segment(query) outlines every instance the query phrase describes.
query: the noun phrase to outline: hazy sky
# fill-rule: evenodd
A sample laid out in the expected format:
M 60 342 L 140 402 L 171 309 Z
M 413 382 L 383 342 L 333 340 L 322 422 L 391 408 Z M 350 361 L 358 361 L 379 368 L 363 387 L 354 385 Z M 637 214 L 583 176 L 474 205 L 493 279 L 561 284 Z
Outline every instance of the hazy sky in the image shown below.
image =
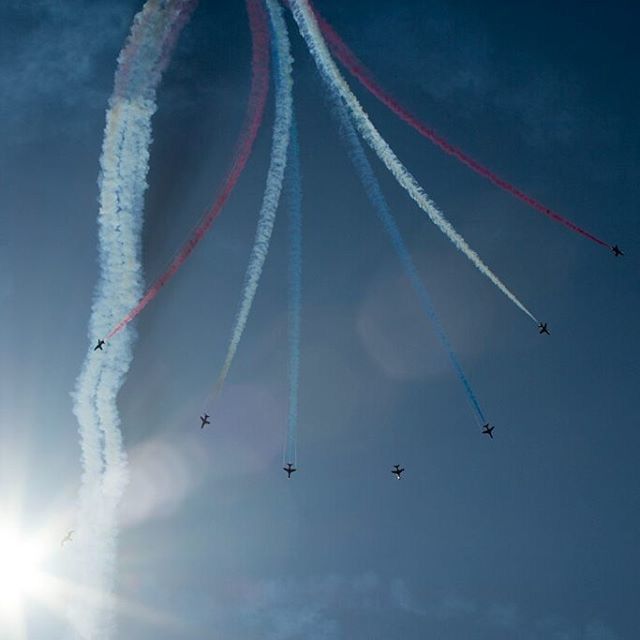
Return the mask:
M 118 637 L 134 640 L 202 639 L 255 640 L 421 639 L 632 640 L 639 637 L 640 417 L 635 398 L 640 380 L 638 218 L 640 142 L 636 3 L 416 1 L 317 0 L 317 7 L 394 95 L 441 134 L 529 193 L 626 252 L 621 259 L 529 210 L 420 138 L 353 83 L 354 89 L 380 130 L 420 183 L 488 264 L 552 331 L 544 337 L 436 229 L 371 155 L 371 161 L 486 415 L 496 427 L 493 442 L 480 435 L 456 378 L 349 163 L 316 70 L 290 17 L 304 188 L 304 269 L 298 474 L 288 482 L 280 467 L 287 411 L 286 215 L 279 218 L 254 309 L 210 429 L 201 432 L 198 417 L 222 364 L 251 246 L 268 164 L 273 97 L 253 157 L 222 215 L 184 268 L 139 318 L 134 363 L 119 401 L 132 478 L 123 506 L 117 594 L 148 612 L 120 616 Z M 81 467 L 70 394 L 87 348 L 86 332 L 97 271 L 97 176 L 105 113 L 117 57 L 140 1 L 8 0 L 0 8 L 0 367 L 0 497 L 21 504 L 27 530 L 55 518 L 62 536 L 71 526 Z M 203 0 L 182 36 L 160 89 L 145 210 L 144 263 L 148 282 L 158 275 L 220 189 L 241 123 L 249 85 L 250 40 L 244 2 Z M 29 640 L 66 638 L 64 625 L 45 607 L 29 604 Z M 64 573 L 64 553 L 50 560 L 50 570 Z M 407 468 L 400 483 L 388 471 L 395 462 Z

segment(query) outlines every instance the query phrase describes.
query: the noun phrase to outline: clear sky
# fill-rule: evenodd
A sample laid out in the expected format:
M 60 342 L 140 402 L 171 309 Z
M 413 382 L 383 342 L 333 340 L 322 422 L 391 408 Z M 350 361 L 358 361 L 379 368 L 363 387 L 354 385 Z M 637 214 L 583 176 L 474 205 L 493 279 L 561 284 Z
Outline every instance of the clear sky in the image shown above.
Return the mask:
M 373 155 L 369 157 L 484 411 L 496 428 L 493 442 L 480 435 L 459 384 L 356 177 L 332 119 L 319 75 L 289 15 L 304 190 L 304 266 L 298 473 L 288 482 L 281 469 L 287 410 L 286 212 L 281 210 L 251 318 L 209 429 L 200 431 L 198 418 L 224 358 L 253 237 L 268 164 L 273 99 L 249 165 L 219 220 L 186 265 L 138 319 L 133 366 L 118 400 L 132 477 L 124 499 L 117 571 L 117 596 L 134 605 L 119 616 L 119 637 L 135 640 L 201 639 L 252 640 L 424 639 L 632 640 L 640 636 L 637 596 L 640 591 L 640 438 L 638 413 L 640 278 L 637 169 L 639 165 L 637 3 L 416 1 L 317 0 L 317 7 L 392 93 L 438 132 L 527 192 L 626 252 L 623 259 L 557 225 L 492 186 L 421 138 L 352 83 L 373 121 L 431 197 L 489 265 L 552 331 L 542 335 L 480 275 L 412 203 Z M 119 51 L 141 1 L 9 0 L 0 6 L 0 503 L 20 505 L 25 532 L 54 521 L 55 544 L 70 527 L 82 467 L 70 395 L 87 349 L 87 327 L 97 272 L 97 176 L 105 113 Z M 157 277 L 219 190 L 240 128 L 249 85 L 250 38 L 244 2 L 202 1 L 181 39 L 158 93 L 143 236 L 145 278 Z M 57 615 L 32 600 L 27 609 L 29 640 L 67 638 Z M 64 574 L 64 551 L 56 550 L 48 569 Z M 388 472 L 395 462 L 407 468 L 400 483 Z

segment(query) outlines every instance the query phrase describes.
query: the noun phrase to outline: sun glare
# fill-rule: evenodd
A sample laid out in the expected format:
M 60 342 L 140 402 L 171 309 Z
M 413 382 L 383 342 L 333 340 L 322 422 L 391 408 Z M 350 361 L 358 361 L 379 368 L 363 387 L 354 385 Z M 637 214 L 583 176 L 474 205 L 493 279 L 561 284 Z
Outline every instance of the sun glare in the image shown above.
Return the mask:
M 24 538 L 17 529 L 0 528 L 0 613 L 11 615 L 21 608 L 23 600 L 30 595 L 38 595 L 44 584 L 44 576 L 39 569 L 46 554 L 46 546 L 34 538 Z

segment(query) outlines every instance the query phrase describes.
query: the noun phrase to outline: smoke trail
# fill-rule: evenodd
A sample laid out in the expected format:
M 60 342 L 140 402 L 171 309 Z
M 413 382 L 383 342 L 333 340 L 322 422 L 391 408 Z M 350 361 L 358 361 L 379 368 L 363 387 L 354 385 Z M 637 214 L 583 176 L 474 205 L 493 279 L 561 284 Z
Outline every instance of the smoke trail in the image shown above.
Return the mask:
M 401 262 L 406 275 L 418 298 L 423 311 L 431 321 L 438 337 L 448 356 L 455 371 L 463 386 L 469 402 L 480 425 L 487 423 L 478 401 L 436 312 L 428 292 L 420 277 L 395 220 L 351 122 L 347 111 L 342 102 L 334 100 L 334 110 L 339 119 L 343 136 L 349 147 L 349 154 L 369 199 L 382 223 Z
M 432 129 L 427 126 L 396 101 L 397 100 L 376 82 L 373 75 L 348 47 L 329 23 L 325 20 L 313 9 L 320 28 L 334 54 L 351 74 L 374 96 L 401 119 L 424 137 L 483 177 L 537 211 L 598 244 L 605 247 L 612 248 L 610 244 L 585 230 L 522 191 L 484 166 L 460 149 L 454 146 Z
M 258 131 L 262 122 L 269 88 L 269 27 L 265 10 L 260 0 L 246 0 L 252 39 L 252 71 L 251 88 L 243 125 L 238 141 L 232 164 L 221 191 L 210 209 L 203 216 L 185 243 L 176 254 L 165 271 L 153 283 L 139 301 L 134 302 L 128 310 L 106 335 L 108 340 L 112 338 L 129 324 L 156 297 L 163 286 L 168 283 L 185 262 L 202 239 L 220 213 L 241 175 L 251 154 Z
M 288 35 L 281 7 L 275 0 L 266 0 L 274 38 L 273 49 L 276 72 L 276 97 L 275 118 L 273 130 L 271 159 L 255 237 L 246 273 L 240 305 L 235 321 L 225 360 L 216 384 L 216 392 L 220 391 L 226 378 L 248 319 L 263 267 L 268 251 L 285 172 L 293 113 L 292 106 L 292 60 Z
M 100 275 L 91 312 L 89 335 L 91 341 L 104 334 L 117 317 L 135 304 L 142 291 L 142 272 L 140 264 L 140 235 L 151 134 L 150 120 L 156 109 L 155 94 L 161 75 L 164 55 L 167 60 L 177 36 L 175 24 L 185 25 L 195 4 L 184 0 L 149 0 L 135 17 L 128 40 L 118 60 L 114 91 L 109 103 L 100 167 L 99 255 Z M 75 602 L 69 607 L 68 616 L 77 636 L 84 639 L 101 640 L 109 638 L 112 625 L 112 599 L 117 531 L 117 508 L 128 479 L 126 455 L 123 448 L 116 397 L 131 363 L 133 334 L 128 330 L 103 353 L 94 354 L 91 346 L 76 384 L 74 396 L 74 412 L 78 419 L 83 468 L 82 482 L 79 494 L 77 534 L 72 550 L 77 582 L 89 592 L 102 594 L 102 602 Z
M 417 204 L 452 242 L 485 276 L 534 322 L 538 322 L 532 314 L 489 268 L 469 246 L 428 197 L 415 179 L 402 164 L 371 122 L 334 63 L 321 34 L 307 0 L 290 0 L 290 6 L 301 33 L 329 89 L 344 101 L 350 112 L 356 127 L 365 140 Z
M 289 210 L 289 316 L 288 321 L 289 343 L 289 404 L 287 438 L 283 459 L 283 464 L 290 463 L 297 467 L 297 435 L 300 356 L 300 333 L 302 297 L 302 190 L 298 138 L 295 118 L 292 118 L 287 175 L 285 186 Z

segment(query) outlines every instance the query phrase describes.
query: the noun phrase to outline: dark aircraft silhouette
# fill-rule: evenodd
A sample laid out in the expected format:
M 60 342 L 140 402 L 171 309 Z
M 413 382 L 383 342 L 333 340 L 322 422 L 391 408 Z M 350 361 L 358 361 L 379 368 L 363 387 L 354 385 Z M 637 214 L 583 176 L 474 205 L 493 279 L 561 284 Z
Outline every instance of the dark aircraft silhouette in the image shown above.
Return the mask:
M 612 250 L 612 251 L 616 257 L 621 256 L 625 255 L 624 254 L 617 245 L 615 245 L 611 248 Z
M 287 464 L 283 469 L 287 474 L 289 479 L 290 477 L 291 479 L 291 474 L 298 470 L 294 467 L 293 467 L 291 463 L 287 463 Z
M 98 339 L 97 345 L 94 347 L 94 351 L 99 350 L 103 350 L 103 346 L 105 343 L 105 341 L 101 339 Z
M 73 530 L 70 530 L 66 535 L 61 541 L 60 546 L 63 547 L 66 542 L 68 542 L 72 541 L 72 536 L 74 532 Z
M 201 422 L 201 429 L 205 427 L 205 425 L 206 425 L 210 424 L 209 417 L 210 417 L 209 414 L 205 413 L 204 416 L 200 416 Z
M 397 479 L 399 480 L 401 479 L 401 475 L 404 471 L 405 469 L 396 464 L 395 466 L 394 464 L 394 469 L 391 470 L 391 473 L 396 475 Z
M 550 333 L 547 326 L 547 323 L 540 322 L 538 325 L 539 330 L 539 334 L 545 334 L 550 335 Z
M 493 431 L 495 428 L 494 426 L 490 426 L 490 423 L 488 423 L 483 426 L 483 429 L 482 434 L 489 435 L 490 438 L 493 439 Z

